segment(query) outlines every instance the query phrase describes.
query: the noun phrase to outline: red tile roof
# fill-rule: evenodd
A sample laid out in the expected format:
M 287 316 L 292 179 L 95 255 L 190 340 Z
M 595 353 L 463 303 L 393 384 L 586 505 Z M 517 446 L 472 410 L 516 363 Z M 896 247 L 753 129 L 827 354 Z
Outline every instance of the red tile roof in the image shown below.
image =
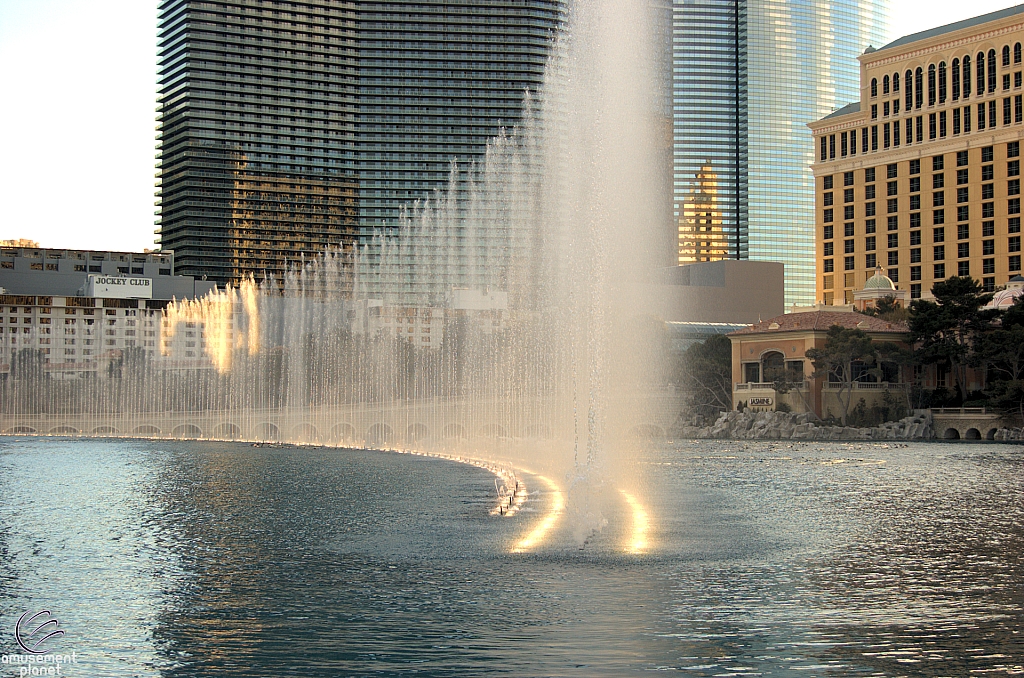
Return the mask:
M 845 328 L 858 328 L 868 332 L 885 332 L 899 334 L 909 332 L 909 327 L 903 322 L 894 322 L 854 312 L 813 311 L 815 312 L 791 313 L 769 319 L 731 333 L 729 335 L 759 334 L 780 332 L 813 330 L 825 332 L 835 324 Z

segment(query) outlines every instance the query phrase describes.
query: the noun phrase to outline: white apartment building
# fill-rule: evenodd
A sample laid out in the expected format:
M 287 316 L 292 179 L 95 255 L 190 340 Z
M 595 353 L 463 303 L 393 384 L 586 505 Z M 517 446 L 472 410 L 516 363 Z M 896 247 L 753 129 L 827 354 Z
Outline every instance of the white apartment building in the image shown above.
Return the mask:
M 125 349 L 141 349 L 150 357 L 157 355 L 163 302 L 125 299 L 101 299 L 89 297 L 62 297 L 0 294 L 0 375 L 9 374 L 18 361 L 32 359 L 25 351 L 38 351 L 45 369 L 54 378 L 70 378 L 94 376 L 112 359 L 121 357 Z

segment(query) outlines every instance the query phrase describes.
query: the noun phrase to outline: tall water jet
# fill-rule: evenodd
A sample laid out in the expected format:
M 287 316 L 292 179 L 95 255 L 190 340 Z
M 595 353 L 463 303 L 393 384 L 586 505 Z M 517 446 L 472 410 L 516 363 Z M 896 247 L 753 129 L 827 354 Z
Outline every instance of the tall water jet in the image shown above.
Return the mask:
M 644 332 L 646 278 L 660 262 L 660 225 L 665 223 L 663 186 L 664 126 L 657 82 L 657 25 L 651 4 L 626 1 L 572 4 L 568 31 L 558 43 L 542 96 L 545 128 L 541 145 L 545 155 L 545 234 L 551 234 L 544 251 L 555 254 L 544 285 L 547 300 L 567 322 L 562 351 L 567 357 L 573 412 L 573 456 L 575 476 L 569 494 L 582 530 L 598 527 L 601 517 L 589 509 L 586 485 L 600 479 L 603 469 L 621 476 L 627 468 L 604 469 L 628 456 L 635 441 L 630 434 L 643 415 L 645 389 L 650 383 L 652 364 Z

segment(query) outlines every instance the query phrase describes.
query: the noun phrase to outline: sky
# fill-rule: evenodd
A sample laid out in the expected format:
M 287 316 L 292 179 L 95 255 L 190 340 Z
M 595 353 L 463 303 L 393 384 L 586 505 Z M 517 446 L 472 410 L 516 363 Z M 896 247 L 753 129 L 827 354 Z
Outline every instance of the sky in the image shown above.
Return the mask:
M 29 238 L 46 247 L 138 251 L 154 247 L 156 60 L 157 0 L 0 0 L 0 239 Z M 1014 0 L 977 0 L 970 2 L 943 0 L 891 0 L 893 38 L 1011 6 Z

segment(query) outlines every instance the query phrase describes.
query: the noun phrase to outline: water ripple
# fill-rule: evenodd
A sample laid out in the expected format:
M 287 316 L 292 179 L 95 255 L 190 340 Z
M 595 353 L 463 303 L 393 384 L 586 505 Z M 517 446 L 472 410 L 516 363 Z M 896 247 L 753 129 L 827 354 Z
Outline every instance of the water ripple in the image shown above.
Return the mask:
M 458 675 L 498 674 L 583 676 L 671 670 L 694 676 L 1020 675 L 1024 670 L 1024 458 L 1019 447 L 923 444 L 900 449 L 871 445 L 692 442 L 657 449 L 639 470 L 651 545 L 642 557 L 621 554 L 635 527 L 635 515 L 618 496 L 607 527 L 580 551 L 570 525 L 557 524 L 552 537 L 529 553 L 509 553 L 552 508 L 544 494 L 533 495 L 525 510 L 510 518 L 492 516 L 494 479 L 486 470 L 428 458 L 363 451 L 291 448 L 257 449 L 236 444 L 6 439 L 0 445 L 0 643 L 11 652 L 13 623 L 25 609 L 52 609 L 67 633 L 59 649 L 77 652 L 81 662 L 65 673 L 79 676 Z

